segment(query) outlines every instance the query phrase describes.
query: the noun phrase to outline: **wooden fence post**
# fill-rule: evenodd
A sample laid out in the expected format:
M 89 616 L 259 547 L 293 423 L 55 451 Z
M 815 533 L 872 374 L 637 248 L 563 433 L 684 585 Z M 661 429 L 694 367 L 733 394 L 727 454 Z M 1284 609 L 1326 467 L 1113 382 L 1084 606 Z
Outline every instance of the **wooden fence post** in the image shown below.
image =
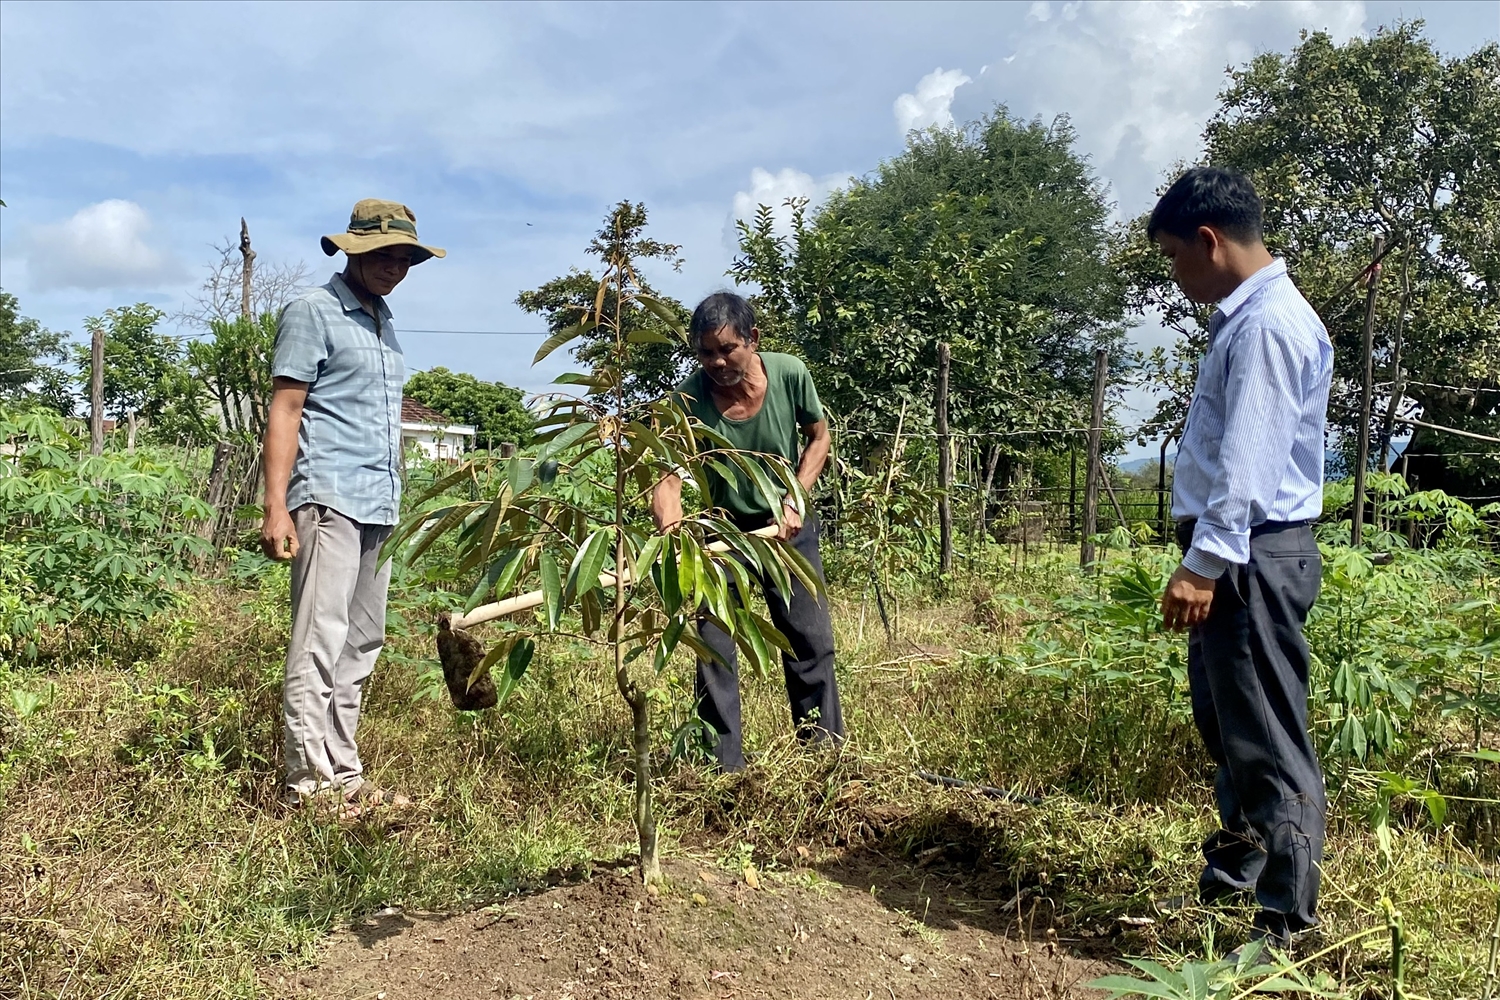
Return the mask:
M 1077 507 L 1077 455 L 1076 442 L 1071 442 L 1069 450 L 1070 456 L 1068 496 L 1068 528 L 1069 540 L 1076 540 L 1078 536 Z
M 951 351 L 948 343 L 939 343 L 937 347 L 938 367 L 936 410 L 936 428 L 939 453 L 938 475 L 939 495 L 938 509 L 940 536 L 940 572 L 945 575 L 951 573 L 953 561 L 951 493 L 953 475 L 951 445 L 948 420 L 949 375 L 951 363 Z
M 1363 525 L 1366 502 L 1366 473 L 1369 461 L 1370 427 L 1373 387 L 1373 335 L 1379 273 L 1379 264 L 1372 264 L 1367 280 L 1368 284 L 1363 331 L 1362 358 L 1362 383 L 1359 434 L 1354 489 L 1354 507 L 1351 522 L 1351 544 L 1356 547 L 1362 544 Z M 1374 256 L 1377 261 L 1383 256 L 1384 236 L 1376 236 L 1374 243 Z
M 102 325 L 96 324 L 91 328 L 90 383 L 90 397 L 91 413 L 90 420 L 91 442 L 91 454 L 97 456 L 102 454 L 103 446 L 103 388 L 105 335 Z
M 983 482 L 979 504 L 979 533 L 981 540 L 987 536 L 988 528 L 988 505 L 992 490 L 994 478 L 1000 455 L 1000 444 L 995 444 L 990 447 L 986 460 Z
M 1094 562 L 1095 552 L 1092 536 L 1096 533 L 1098 498 L 1102 463 L 1100 457 L 1102 433 L 1104 396 L 1107 377 L 1107 351 L 1099 348 L 1095 356 L 1095 370 L 1090 422 L 1088 438 L 1082 537 L 1080 548 L 1080 566 L 1087 567 Z
M 1166 501 L 1166 452 L 1174 437 L 1170 434 L 1164 438 L 1160 448 L 1157 490 L 1157 518 L 1161 544 L 1166 545 L 1171 541 L 1168 524 Z

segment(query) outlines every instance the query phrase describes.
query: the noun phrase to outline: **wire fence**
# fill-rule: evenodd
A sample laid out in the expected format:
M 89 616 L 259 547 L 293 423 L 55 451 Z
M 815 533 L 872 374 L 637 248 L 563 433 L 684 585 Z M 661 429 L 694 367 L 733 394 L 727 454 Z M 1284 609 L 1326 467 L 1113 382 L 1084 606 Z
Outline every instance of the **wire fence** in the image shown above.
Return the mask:
M 955 431 L 948 435 L 954 454 L 955 479 L 948 493 L 955 504 L 955 531 L 972 542 L 981 536 L 1002 544 L 1066 546 L 1084 541 L 1088 426 L 1067 426 L 987 431 Z M 221 552 L 246 540 L 255 529 L 261 486 L 258 444 L 247 439 L 173 449 L 192 482 L 201 483 L 201 496 L 214 513 L 196 529 Z M 834 425 L 834 460 L 824 475 L 819 505 L 831 544 L 843 545 L 849 503 L 879 501 L 871 497 L 851 497 L 847 481 L 850 460 L 869 460 L 868 447 L 872 441 L 884 441 L 875 460 L 883 469 L 892 463 L 908 469 L 904 476 L 932 479 L 933 454 L 939 435 L 929 428 L 891 429 Z M 1173 526 L 1170 475 L 1156 469 L 1149 482 L 1104 461 L 1094 521 L 1096 535 L 1124 527 L 1136 537 L 1167 544 L 1172 538 Z M 1028 441 L 1047 446 L 1056 454 L 1070 451 L 1065 484 L 1037 482 L 1025 449 Z M 1412 452 L 1409 457 L 1481 458 L 1500 457 L 1500 448 L 1442 452 Z M 1157 421 L 1111 431 L 1125 438 L 1173 428 Z M 993 449 L 1009 445 L 1010 475 L 994 478 Z M 474 454 L 490 471 L 509 455 L 498 452 Z M 1500 500 L 1497 495 L 1456 496 L 1476 508 Z M 407 487 L 417 492 L 436 472 L 419 473 Z M 924 480 L 920 487 L 931 498 L 933 486 Z M 845 451 L 864 449 L 857 457 Z

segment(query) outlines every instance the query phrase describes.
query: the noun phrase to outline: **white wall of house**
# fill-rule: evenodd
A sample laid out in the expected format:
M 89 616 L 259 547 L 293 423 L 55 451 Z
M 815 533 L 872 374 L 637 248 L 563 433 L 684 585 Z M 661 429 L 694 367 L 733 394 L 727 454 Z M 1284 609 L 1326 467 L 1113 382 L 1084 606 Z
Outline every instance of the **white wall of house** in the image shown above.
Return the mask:
M 401 428 L 403 451 L 409 454 L 414 448 L 420 450 L 422 457 L 431 460 L 459 460 L 472 445 L 476 429 L 471 425 L 449 425 L 403 422 Z

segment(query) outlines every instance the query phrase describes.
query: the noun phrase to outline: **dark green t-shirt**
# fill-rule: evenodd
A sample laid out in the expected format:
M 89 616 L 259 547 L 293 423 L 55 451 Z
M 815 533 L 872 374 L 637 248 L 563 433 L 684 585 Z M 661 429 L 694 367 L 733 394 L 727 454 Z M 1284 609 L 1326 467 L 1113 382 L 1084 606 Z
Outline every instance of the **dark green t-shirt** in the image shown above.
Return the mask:
M 731 420 L 722 415 L 713 401 L 704 372 L 700 368 L 679 385 L 680 401 L 688 413 L 729 440 L 738 450 L 780 455 L 796 470 L 803 445 L 802 428 L 824 420 L 823 410 L 811 377 L 803 361 L 792 355 L 770 352 L 759 353 L 767 378 L 766 396 L 759 412 L 746 420 Z M 728 511 L 735 520 L 770 520 L 773 513 L 764 496 L 738 468 L 731 483 L 709 471 L 711 502 Z M 706 442 L 707 449 L 717 447 Z

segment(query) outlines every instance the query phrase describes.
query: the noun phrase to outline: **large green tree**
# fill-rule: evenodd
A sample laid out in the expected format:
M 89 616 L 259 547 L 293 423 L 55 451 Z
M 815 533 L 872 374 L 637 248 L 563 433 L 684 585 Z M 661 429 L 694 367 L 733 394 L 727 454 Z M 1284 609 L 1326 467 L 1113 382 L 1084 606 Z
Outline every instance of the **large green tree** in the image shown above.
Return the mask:
M 526 445 L 533 436 L 534 416 L 524 405 L 520 390 L 499 382 L 484 381 L 468 373 L 451 371 L 444 367 L 414 373 L 405 384 L 404 395 L 435 410 L 454 422 L 474 425 L 477 445 L 488 448 L 503 443 Z
M 215 435 L 214 420 L 207 411 L 203 384 L 186 364 L 186 350 L 179 339 L 156 330 L 166 313 L 144 302 L 105 311 L 104 316 L 85 319 L 85 329 L 104 331 L 103 412 L 123 422 L 133 414 L 149 423 L 153 436 L 160 440 L 208 441 Z M 79 374 L 75 377 L 86 395 L 89 390 L 90 345 L 74 345 L 74 358 Z
M 67 357 L 62 335 L 45 329 L 37 320 L 19 315 L 18 299 L 0 289 L 0 401 L 19 406 L 42 406 L 66 416 L 71 415 L 74 403 L 67 373 L 51 362 L 64 362 Z
M 691 316 L 681 303 L 655 290 L 644 276 L 638 276 L 640 291 L 654 308 L 622 311 L 625 335 L 634 346 L 623 369 L 625 400 L 630 406 L 659 398 L 676 387 L 686 373 L 689 359 L 671 333 L 672 325 L 685 328 Z M 550 333 L 555 337 L 579 323 L 587 312 L 610 314 L 615 310 L 613 287 L 591 272 L 575 268 L 536 289 L 522 292 L 515 301 L 523 310 L 544 317 Z M 587 248 L 589 255 L 605 260 L 611 245 L 602 234 L 622 226 L 619 241 L 638 247 L 638 259 L 643 263 L 665 263 L 676 271 L 682 262 L 677 255 L 681 247 L 643 237 L 649 216 L 644 204 L 625 201 L 614 207 L 606 218 L 606 226 Z M 600 364 L 611 358 L 615 340 L 600 328 L 581 333 L 572 347 L 575 358 L 586 367 Z
M 1122 333 L 1122 284 L 1107 263 L 1112 240 L 1105 194 L 1073 146 L 1075 136 L 1068 120 L 1021 122 L 1001 108 L 962 129 L 913 133 L 904 152 L 808 215 L 804 205 L 794 206 L 790 236 L 778 235 L 768 206 L 741 227 L 741 256 L 732 272 L 737 281 L 759 287 L 755 300 L 765 332 L 806 356 L 829 403 L 849 424 L 853 441 L 861 430 L 888 433 L 904 410 L 908 427 L 932 424 L 937 343 L 952 345 L 951 421 L 956 430 L 983 433 L 1037 431 L 1075 425 L 1086 416 L 1094 347 L 1115 345 Z M 991 456 L 1026 447 L 1027 437 L 992 438 Z
M 1286 258 L 1297 283 L 1323 316 L 1335 344 L 1335 383 L 1328 416 L 1347 452 L 1362 432 L 1378 442 L 1387 430 L 1392 395 L 1399 415 L 1491 436 L 1500 435 L 1500 136 L 1500 47 L 1490 43 L 1465 56 L 1443 57 L 1416 22 L 1404 22 L 1338 45 L 1325 33 L 1307 34 L 1289 54 L 1266 53 L 1233 72 L 1204 134 L 1206 160 L 1248 171 L 1265 201 L 1268 245 Z M 1472 494 L 1500 479 L 1500 464 L 1473 439 L 1416 426 L 1409 471 L 1425 486 Z M 1358 427 L 1364 285 L 1349 282 L 1368 265 L 1377 235 L 1389 247 L 1379 282 L 1375 334 L 1378 404 L 1369 427 Z M 1139 233 L 1134 272 L 1138 301 L 1162 306 L 1187 332 L 1199 337 L 1208 314 L 1182 304 Z M 1370 448 L 1373 462 L 1382 461 L 1379 445 Z
M 254 319 L 243 316 L 208 319 L 212 339 L 193 340 L 187 344 L 186 363 L 193 376 L 205 387 L 217 405 L 224 428 L 232 433 L 258 440 L 265 429 L 272 392 L 271 360 L 279 314 L 265 313 Z

